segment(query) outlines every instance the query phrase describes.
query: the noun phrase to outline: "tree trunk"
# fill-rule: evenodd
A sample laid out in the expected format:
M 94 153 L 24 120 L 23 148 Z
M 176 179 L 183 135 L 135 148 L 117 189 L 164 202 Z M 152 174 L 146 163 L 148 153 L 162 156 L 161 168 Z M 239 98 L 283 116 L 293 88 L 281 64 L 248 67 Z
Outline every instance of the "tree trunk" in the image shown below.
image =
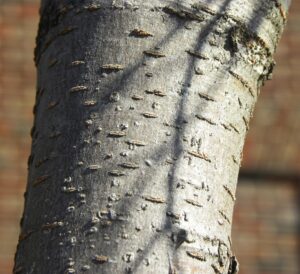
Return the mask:
M 147 0 L 83 1 L 42 0 L 41 17 L 35 54 L 38 76 L 34 126 L 32 130 L 32 153 L 29 159 L 29 176 L 21 225 L 22 229 L 15 260 L 15 273 L 113 273 L 237 273 L 237 262 L 232 252 L 230 234 L 237 179 L 244 140 L 260 87 L 271 74 L 274 63 L 272 57 L 286 19 L 287 1 L 202 0 L 193 5 L 192 0 L 178 1 Z

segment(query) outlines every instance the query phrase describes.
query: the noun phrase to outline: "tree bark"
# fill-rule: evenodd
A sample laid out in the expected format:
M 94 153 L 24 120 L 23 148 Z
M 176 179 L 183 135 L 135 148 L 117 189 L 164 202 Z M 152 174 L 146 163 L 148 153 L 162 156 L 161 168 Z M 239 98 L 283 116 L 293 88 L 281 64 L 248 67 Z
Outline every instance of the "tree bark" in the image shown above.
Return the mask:
M 230 235 L 237 179 L 245 136 L 249 128 L 249 121 L 262 84 L 271 74 L 274 64 L 273 55 L 286 19 L 288 1 L 238 0 L 165 1 L 159 0 L 107 1 L 103 0 L 91 1 L 43 0 L 41 6 L 41 18 L 35 53 L 38 76 L 34 126 L 32 130 L 32 152 L 29 158 L 29 174 L 19 243 L 15 259 L 15 273 L 127 273 L 237 273 L 237 262 L 233 254 Z

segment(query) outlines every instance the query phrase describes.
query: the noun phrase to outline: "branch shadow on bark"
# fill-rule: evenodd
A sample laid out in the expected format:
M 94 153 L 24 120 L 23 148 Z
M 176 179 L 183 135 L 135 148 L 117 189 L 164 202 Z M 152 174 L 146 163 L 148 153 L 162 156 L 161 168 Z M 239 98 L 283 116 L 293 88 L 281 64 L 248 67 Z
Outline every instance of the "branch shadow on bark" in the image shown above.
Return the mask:
M 183 152 L 183 148 L 181 140 L 185 130 L 185 125 L 181 122 L 185 120 L 185 115 L 186 101 L 188 96 L 188 92 L 189 91 L 185 90 L 180 101 L 179 105 L 179 109 L 176 115 L 175 125 L 182 125 L 182 131 L 177 130 L 175 136 L 172 141 L 172 146 L 174 150 L 172 157 L 174 159 L 179 159 Z M 203 47 L 205 42 L 205 38 L 209 35 L 211 31 L 216 24 L 219 19 L 223 16 L 223 13 L 232 0 L 226 0 L 226 1 L 214 17 L 210 21 L 208 24 L 201 29 L 197 39 L 195 48 L 193 50 L 200 53 Z M 169 212 L 173 212 L 174 206 L 174 191 L 176 180 L 176 172 L 178 165 L 176 160 L 169 172 L 168 181 L 168 188 L 167 193 L 168 193 L 166 213 Z M 157 234 L 148 240 L 149 244 L 143 249 L 143 255 L 136 259 L 133 264 L 132 273 L 134 273 L 142 262 L 142 261 L 150 252 L 155 243 L 161 236 L 160 234 Z M 191 85 L 194 74 L 193 73 L 196 61 L 196 58 L 191 57 L 188 64 L 184 79 L 183 87 L 185 89 Z M 161 234 L 165 234 L 172 231 L 174 225 L 171 218 L 165 215 L 165 223 L 162 230 Z M 172 249 L 172 254 L 168 254 L 170 262 L 169 269 L 170 273 L 172 273 L 173 264 L 173 260 L 177 262 L 176 254 L 177 244 L 179 243 L 174 243 L 174 247 Z M 202 103 L 200 107 L 205 107 L 206 103 Z M 178 231 L 182 232 L 181 230 Z
M 226 10 L 226 8 L 232 0 L 227 0 L 209 23 L 201 29 L 194 51 L 201 53 L 206 38 Z M 161 236 L 161 234 L 172 233 L 173 224 L 171 218 L 165 217 L 165 224 L 161 233 L 155 235 L 148 241 L 149 243 L 143 250 L 142 255 L 134 261 L 132 272 L 133 274 L 137 270 L 143 259 L 147 257 L 155 243 Z M 177 161 L 175 161 L 169 172 L 170 175 L 168 179 L 168 192 L 169 196 L 167 200 L 167 207 L 166 212 L 173 212 L 174 198 L 174 191 L 176 180 Z M 171 158 L 178 159 L 182 155 L 183 151 L 181 138 L 185 130 L 184 123 L 182 127 L 182 132 L 178 131 L 172 141 L 174 149 L 174 153 Z M 251 16 L 251 20 L 246 25 L 253 26 L 252 31 L 256 31 L 262 22 L 263 16 L 260 11 L 261 8 L 259 4 Z M 183 95 L 180 104 L 179 110 L 177 113 L 175 125 L 182 124 L 182 121 L 185 120 L 185 115 L 186 101 L 188 94 L 187 90 Z M 188 88 L 191 83 L 194 75 L 193 71 L 195 64 L 195 58 L 191 58 L 187 67 L 188 67 L 185 74 L 185 80 L 183 86 Z M 173 261 L 176 262 L 178 257 L 176 255 L 177 247 L 175 242 L 171 254 L 168 254 L 170 262 L 170 266 L 169 273 L 173 273 L 171 269 L 175 269 Z M 215 79 L 223 79 L 226 74 L 221 72 L 216 75 Z M 227 62 L 227 66 L 230 66 L 234 61 L 235 56 L 231 56 L 233 57 Z M 212 85 L 210 91 L 211 93 L 219 87 Z M 202 103 L 199 107 L 200 108 L 206 107 L 207 103 Z

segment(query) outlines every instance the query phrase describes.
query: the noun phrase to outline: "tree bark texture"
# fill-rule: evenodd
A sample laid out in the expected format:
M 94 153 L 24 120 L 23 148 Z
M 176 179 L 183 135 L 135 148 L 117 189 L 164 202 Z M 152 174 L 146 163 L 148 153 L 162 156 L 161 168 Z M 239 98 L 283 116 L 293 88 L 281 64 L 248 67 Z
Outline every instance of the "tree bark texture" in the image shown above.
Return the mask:
M 90 1 L 43 0 L 41 6 L 41 18 L 35 54 L 38 76 L 34 126 L 32 130 L 32 153 L 29 159 L 29 175 L 20 238 L 15 260 L 15 273 L 169 273 L 206 273 L 237 273 L 237 262 L 233 254 L 230 235 L 237 179 L 245 136 L 249 128 L 249 121 L 262 84 L 271 74 L 274 64 L 272 57 L 286 20 L 287 1 L 237 0 L 168 1 L 156 0 L 110 1 L 106 0 Z

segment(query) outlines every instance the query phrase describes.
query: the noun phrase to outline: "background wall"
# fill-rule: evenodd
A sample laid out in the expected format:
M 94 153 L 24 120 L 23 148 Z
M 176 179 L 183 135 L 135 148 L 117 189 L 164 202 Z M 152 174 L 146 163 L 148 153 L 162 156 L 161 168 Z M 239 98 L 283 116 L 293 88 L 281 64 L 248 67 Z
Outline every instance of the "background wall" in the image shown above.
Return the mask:
M 300 94 L 299 90 L 300 82 L 300 1 L 294 0 L 289 17 L 288 25 L 277 51 L 277 63 L 273 80 L 267 83 L 261 94 L 247 139 L 238 190 L 233 233 L 233 244 L 241 265 L 241 274 L 300 274 L 300 226 L 299 222 L 300 204 Z M 0 0 L 0 274 L 11 273 L 13 259 L 19 231 L 19 221 L 23 208 L 23 195 L 26 183 L 27 171 L 27 161 L 31 142 L 29 134 L 33 119 L 32 112 L 35 94 L 35 70 L 33 62 L 33 51 L 37 29 L 39 0 Z
M 35 96 L 35 68 L 33 62 L 33 51 L 38 22 L 38 9 L 39 1 L 6 1 L 0 0 L 0 274 L 7 274 L 12 272 L 13 259 L 19 232 L 19 222 L 23 207 L 23 194 L 25 189 L 27 173 L 27 159 L 29 155 L 31 142 L 29 133 L 33 122 L 32 110 Z
M 278 47 L 276 57 L 277 64 L 272 80 L 267 82 L 260 96 L 246 141 L 242 166 L 237 194 L 233 227 L 233 244 L 241 264 L 241 274 L 300 274 L 300 127 L 300 10 L 300 1 L 293 0 L 288 19 L 288 24 Z

